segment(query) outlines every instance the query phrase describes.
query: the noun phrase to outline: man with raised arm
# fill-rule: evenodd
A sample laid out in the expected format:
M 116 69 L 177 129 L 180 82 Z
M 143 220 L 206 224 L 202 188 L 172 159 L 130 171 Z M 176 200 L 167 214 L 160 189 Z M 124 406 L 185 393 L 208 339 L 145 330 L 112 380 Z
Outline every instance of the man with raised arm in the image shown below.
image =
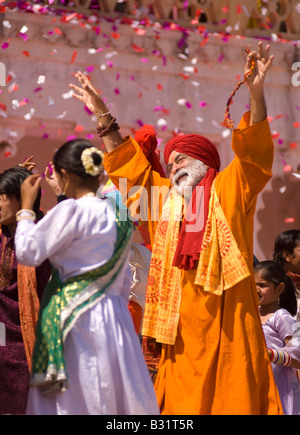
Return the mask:
M 149 274 L 142 334 L 156 340 L 162 347 L 155 389 L 162 414 L 172 415 L 223 414 L 283 414 L 260 324 L 256 286 L 253 277 L 253 222 L 257 196 L 272 176 L 273 146 L 267 118 L 263 87 L 266 75 L 274 57 L 269 55 L 269 45 L 265 49 L 260 41 L 257 50 L 248 54 L 244 74 L 254 69 L 248 80 L 251 110 L 244 115 L 237 129 L 233 131 L 232 146 L 236 157 L 221 173 L 218 151 L 207 138 L 196 134 L 179 136 L 166 143 L 164 154 L 170 179 L 164 178 L 154 171 L 135 141 L 129 137 L 122 138 L 114 119 L 93 86 L 83 74 L 78 72 L 76 76 L 82 86 L 69 85 L 75 90 L 74 96 L 86 104 L 97 116 L 99 132 L 106 147 L 105 168 L 111 180 L 121 190 L 127 184 L 127 207 L 132 209 L 139 193 L 144 197 L 139 200 L 143 209 L 143 200 L 147 201 L 147 215 L 141 218 L 148 223 L 152 244 L 152 256 Z M 160 200 L 154 193 L 153 186 L 158 186 L 162 194 Z M 159 216 L 155 217 L 155 205 L 159 210 Z

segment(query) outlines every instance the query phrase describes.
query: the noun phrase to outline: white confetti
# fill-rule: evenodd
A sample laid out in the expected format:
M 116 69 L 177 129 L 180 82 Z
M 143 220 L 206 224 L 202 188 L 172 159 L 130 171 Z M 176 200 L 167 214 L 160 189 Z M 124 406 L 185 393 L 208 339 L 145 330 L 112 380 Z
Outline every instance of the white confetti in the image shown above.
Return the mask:
M 28 31 L 28 27 L 25 25 L 21 28 L 20 33 L 26 33 Z
M 63 99 L 68 99 L 72 98 L 73 92 L 73 90 L 71 90 L 63 94 L 62 95 Z
M 62 114 L 57 116 L 56 119 L 62 119 L 66 116 L 67 112 L 68 111 L 64 111 Z
M 46 79 L 46 76 L 45 75 L 41 75 L 38 77 L 37 84 L 44 84 Z
M 228 129 L 224 130 L 223 129 L 222 136 L 224 139 L 230 136 L 231 134 L 230 130 Z
M 24 114 L 24 118 L 25 120 L 29 120 L 31 119 L 33 114 L 35 113 L 35 109 L 33 108 L 31 108 L 29 112 L 25 115 Z

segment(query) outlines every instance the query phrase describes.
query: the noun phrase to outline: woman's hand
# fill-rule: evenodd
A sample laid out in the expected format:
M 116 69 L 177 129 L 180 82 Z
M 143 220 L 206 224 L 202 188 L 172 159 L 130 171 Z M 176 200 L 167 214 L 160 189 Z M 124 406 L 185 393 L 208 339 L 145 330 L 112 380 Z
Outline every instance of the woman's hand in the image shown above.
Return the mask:
M 56 196 L 61 195 L 63 190 L 59 183 L 58 178 L 57 178 L 54 166 L 52 162 L 49 162 L 49 165 L 46 167 L 45 172 L 45 180 L 46 182 L 53 191 L 54 192 Z
M 21 164 L 19 165 L 25 168 L 31 172 L 36 166 L 36 163 L 32 162 L 32 160 L 34 157 L 35 156 L 31 156 L 28 158 Z
M 40 189 L 41 177 L 39 174 L 35 174 L 30 176 L 25 179 L 21 186 L 21 195 L 22 209 L 28 209 L 32 210 L 33 208 L 34 203 L 38 195 L 39 189 Z
M 100 114 L 107 113 L 108 109 L 95 88 L 90 81 L 82 72 L 78 71 L 75 75 L 81 86 L 81 87 L 75 85 L 71 83 L 69 86 L 74 90 L 73 97 L 84 103 L 91 112 L 95 114 L 99 113 Z

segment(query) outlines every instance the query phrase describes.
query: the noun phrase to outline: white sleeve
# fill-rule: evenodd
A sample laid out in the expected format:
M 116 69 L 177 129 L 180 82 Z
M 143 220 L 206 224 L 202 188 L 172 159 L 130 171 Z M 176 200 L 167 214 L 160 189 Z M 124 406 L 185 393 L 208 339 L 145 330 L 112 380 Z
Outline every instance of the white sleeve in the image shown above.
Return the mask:
M 51 210 L 36 224 L 31 220 L 21 220 L 17 223 L 17 227 L 15 235 L 15 249 L 18 262 L 27 266 L 36 267 L 40 265 L 58 251 L 63 249 L 71 243 L 76 233 L 77 227 L 76 208 L 76 204 L 75 200 L 66 200 L 56 206 Z

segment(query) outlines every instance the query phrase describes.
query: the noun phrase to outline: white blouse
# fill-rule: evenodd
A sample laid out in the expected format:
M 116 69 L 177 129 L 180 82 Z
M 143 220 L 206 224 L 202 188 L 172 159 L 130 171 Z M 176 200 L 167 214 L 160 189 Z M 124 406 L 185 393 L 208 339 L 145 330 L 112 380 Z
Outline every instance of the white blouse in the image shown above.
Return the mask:
M 35 267 L 41 264 L 47 259 L 57 268 L 62 281 L 101 266 L 112 256 L 117 235 L 115 211 L 108 200 L 88 196 L 77 199 L 68 199 L 58 204 L 52 209 L 36 224 L 30 220 L 22 220 L 18 222 L 15 236 L 16 254 L 18 262 L 28 266 Z

